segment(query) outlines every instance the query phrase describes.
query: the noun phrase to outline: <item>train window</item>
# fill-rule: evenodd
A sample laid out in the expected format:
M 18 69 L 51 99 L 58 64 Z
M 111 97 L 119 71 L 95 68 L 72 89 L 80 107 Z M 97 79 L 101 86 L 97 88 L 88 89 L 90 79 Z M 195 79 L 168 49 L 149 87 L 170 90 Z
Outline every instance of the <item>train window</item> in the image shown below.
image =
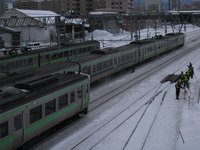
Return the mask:
M 55 54 L 52 54 L 52 60 L 57 59 L 57 53 L 53 53 Z
M 113 65 L 112 60 L 113 59 L 109 60 L 108 61 L 108 67 L 111 67 Z
M 126 60 L 129 60 L 129 54 L 127 54 L 126 57 L 127 57 Z
M 68 57 L 69 55 L 68 51 L 64 52 L 64 57 Z
M 72 56 L 73 54 L 71 49 L 69 52 L 69 56 Z
M 91 69 L 89 65 L 88 67 L 88 71 L 87 74 L 90 74 L 91 73 Z
M 150 52 L 152 52 L 154 49 L 152 45 L 150 48 Z
M 49 55 L 46 55 L 46 60 L 49 61 L 50 61 L 50 59 Z
M 73 55 L 77 55 L 77 50 L 75 50 L 77 49 L 73 50 Z
M 72 91 L 70 94 L 70 101 L 71 103 L 75 102 L 75 91 Z
M 86 53 L 87 51 L 87 49 L 85 48 L 83 48 L 83 53 Z
M 97 72 L 96 71 L 96 65 L 93 65 L 93 73 Z
M 21 114 L 20 114 L 14 117 L 14 131 L 16 131 L 22 128 L 22 121 Z
M 7 136 L 8 134 L 8 121 L 1 123 L 0 126 L 0 138 L 3 138 Z
M 30 110 L 30 124 L 31 124 L 41 119 L 42 117 L 42 105 L 38 106 Z
M 91 52 L 92 51 L 96 49 L 95 47 L 97 46 L 92 46 L 91 48 Z
M 24 60 L 19 60 L 18 63 L 18 67 L 24 67 L 25 65 L 25 60 L 23 59 Z
M 62 53 L 58 53 L 58 58 L 63 58 L 63 53 L 61 52 Z
M 87 83 L 86 91 L 88 95 L 89 92 L 89 85 Z
M 11 62 L 10 65 L 10 69 L 14 69 L 18 66 L 16 66 L 16 62 L 14 61 L 15 62 Z
M 121 63 L 121 57 L 118 57 L 118 63 Z
M 107 61 L 104 61 L 103 64 L 103 69 L 107 68 Z
M 79 49 L 76 50 L 78 55 L 79 53 L 80 55 L 80 50 Z
M 45 106 L 45 116 L 46 116 L 50 114 L 51 114 L 56 111 L 55 99 L 51 101 L 46 103 Z
M 78 87 L 77 90 L 77 97 L 78 101 L 80 99 L 82 99 L 82 87 Z
M 145 48 L 145 54 L 148 54 L 149 48 Z
M 59 97 L 59 109 L 63 108 L 68 105 L 68 93 Z
M 122 56 L 122 62 L 126 61 L 125 60 L 125 56 L 123 54 Z
M 88 52 L 92 51 L 92 48 L 90 47 L 88 47 Z
M 30 58 L 28 60 L 28 65 L 32 65 L 33 64 L 33 60 L 34 59 Z
M 98 63 L 97 66 L 97 71 L 98 71 L 102 70 L 102 66 L 101 63 Z
M 130 59 L 133 59 L 133 53 L 130 53 Z
M 82 54 L 82 49 L 81 48 L 77 50 L 78 54 Z

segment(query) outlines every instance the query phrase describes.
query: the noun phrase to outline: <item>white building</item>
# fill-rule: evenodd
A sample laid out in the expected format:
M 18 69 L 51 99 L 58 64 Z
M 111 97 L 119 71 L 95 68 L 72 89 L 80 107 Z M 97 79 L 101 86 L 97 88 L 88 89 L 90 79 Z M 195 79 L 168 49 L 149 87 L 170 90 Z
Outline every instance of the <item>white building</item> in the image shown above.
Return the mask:
M 24 45 L 25 43 L 32 42 L 51 42 L 56 34 L 56 26 L 54 25 L 50 25 L 48 21 L 45 18 L 50 18 L 55 21 L 55 17 L 61 16 L 51 11 L 35 10 L 29 10 L 15 9 L 15 8 L 8 11 L 1 16 L 0 19 L 9 19 L 9 21 L 5 26 L 5 24 L 2 26 L 7 27 L 8 27 L 20 32 L 20 35 L 18 40 L 20 41 L 20 45 Z M 16 26 L 12 24 L 12 17 L 13 19 L 13 23 L 16 19 L 25 18 L 31 18 L 32 22 L 28 24 L 30 24 L 30 26 Z M 9 42 L 8 40 L 3 38 L 3 39 L 5 43 L 9 43 Z M 44 18 L 45 19 L 41 19 L 43 16 Z M 10 43 L 14 43 L 12 42 L 10 42 Z M 0 35 L 1 37 L 1 33 Z

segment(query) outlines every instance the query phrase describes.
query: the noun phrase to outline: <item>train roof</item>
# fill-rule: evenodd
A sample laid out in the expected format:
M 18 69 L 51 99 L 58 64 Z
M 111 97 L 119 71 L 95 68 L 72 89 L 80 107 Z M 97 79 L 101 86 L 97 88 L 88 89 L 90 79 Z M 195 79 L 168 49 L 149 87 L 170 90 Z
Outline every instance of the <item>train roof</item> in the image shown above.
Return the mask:
M 106 48 L 98 50 L 91 51 L 90 54 L 106 54 L 113 53 L 118 51 L 118 49 L 114 47 L 110 47 Z
M 166 39 L 172 36 L 178 36 L 184 34 L 182 33 L 169 33 L 163 36 L 164 35 L 156 35 L 156 36 L 151 38 L 145 39 L 140 40 L 131 42 L 130 44 L 137 44 L 141 45 L 146 44 L 157 41 L 161 40 Z
M 92 54 L 101 54 L 105 55 L 106 54 L 110 54 L 118 52 L 124 52 L 122 51 L 127 50 L 127 47 L 129 49 L 134 48 L 132 49 L 137 48 L 137 44 L 133 45 L 135 44 L 130 45 L 132 44 L 126 44 L 128 45 L 124 45 L 119 47 L 110 47 L 102 49 L 92 51 L 92 52 L 89 53 Z
M 42 77 L 34 80 L 30 80 L 22 83 L 15 84 L 15 86 L 13 87 L 5 87 L 0 90 L 0 114 L 7 111 L 19 106 L 21 106 L 33 101 L 57 91 L 63 88 L 65 88 L 69 87 L 74 84 L 76 84 L 88 79 L 88 83 L 89 82 L 89 78 L 88 76 L 83 74 L 78 74 L 73 72 L 71 73 L 59 73 Z

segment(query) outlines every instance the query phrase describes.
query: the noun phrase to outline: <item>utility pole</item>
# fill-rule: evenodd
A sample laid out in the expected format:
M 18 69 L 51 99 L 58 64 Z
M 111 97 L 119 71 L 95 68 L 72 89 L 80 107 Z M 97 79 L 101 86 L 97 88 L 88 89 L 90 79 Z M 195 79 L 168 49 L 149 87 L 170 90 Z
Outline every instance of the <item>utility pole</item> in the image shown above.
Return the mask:
M 131 12 L 130 17 L 131 15 L 131 21 L 130 25 L 131 27 L 130 28 L 131 40 L 133 40 L 133 0 L 131 2 Z
M 138 0 L 138 9 L 137 16 L 135 22 L 135 36 L 137 42 L 139 38 L 140 40 L 140 0 Z M 139 31 L 139 36 L 138 34 Z
M 139 24 L 138 26 L 139 28 L 138 27 L 139 33 L 139 40 L 140 38 L 140 19 L 141 11 L 140 4 L 140 0 L 138 0 L 139 4 L 139 17 L 138 15 L 139 20 Z

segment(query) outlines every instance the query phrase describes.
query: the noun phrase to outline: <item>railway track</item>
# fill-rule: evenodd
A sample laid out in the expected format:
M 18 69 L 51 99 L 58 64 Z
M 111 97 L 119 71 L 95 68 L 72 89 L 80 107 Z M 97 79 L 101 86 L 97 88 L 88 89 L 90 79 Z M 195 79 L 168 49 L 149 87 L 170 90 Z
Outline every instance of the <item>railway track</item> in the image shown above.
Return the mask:
M 140 127 L 143 119 L 147 116 L 149 107 L 152 107 L 152 104 L 155 100 L 155 102 L 154 106 L 155 110 L 154 114 L 149 124 L 149 127 L 146 132 L 146 135 L 143 135 L 143 141 L 141 144 L 139 149 L 143 149 L 153 126 L 161 108 L 163 103 L 164 103 L 164 98 L 167 92 L 167 87 L 169 87 L 170 83 L 165 83 L 163 84 L 159 83 L 148 92 L 140 98 L 136 100 L 131 104 L 127 107 L 126 107 L 109 120 L 106 121 L 108 122 L 103 123 L 96 128 L 93 132 L 86 136 L 84 138 L 71 148 L 72 149 L 80 149 L 83 145 L 87 145 L 89 146 L 85 148 L 87 149 L 96 149 L 98 146 L 98 144 L 105 141 L 107 137 L 108 137 L 115 132 L 128 121 L 134 116 L 136 116 L 134 120 L 136 123 L 136 125 L 132 127 L 133 129 L 131 133 L 124 144 L 124 145 L 125 146 L 120 149 L 126 150 L 124 149 L 130 149 L 129 144 L 137 133 L 136 132 L 140 130 Z M 124 83 L 102 95 L 98 98 L 92 101 L 91 102 L 90 107 L 90 111 L 96 110 L 97 108 L 120 95 L 124 92 L 129 89 L 133 86 L 139 83 L 168 65 L 174 61 L 186 55 L 200 46 L 200 44 L 195 45 L 189 49 L 187 49 L 180 54 L 178 54 L 174 56 L 169 59 L 167 59 L 160 64 L 151 68 L 144 74 L 139 75 L 138 77 L 131 80 L 127 81 Z M 185 62 L 181 67 L 177 69 L 174 73 L 180 73 L 179 70 L 184 67 L 186 66 Z M 153 96 L 146 101 L 142 100 L 146 98 L 143 97 L 148 97 L 149 93 L 151 96 L 153 91 L 154 92 Z M 130 111 L 129 115 L 125 117 L 124 116 L 123 114 L 128 111 Z M 116 121 L 120 119 L 118 118 L 123 118 L 121 122 Z M 85 144 L 92 140 L 92 144 Z M 199 59 L 200 55 L 198 55 L 195 59 Z M 101 133 L 105 133 L 105 129 L 106 130 L 106 135 Z M 139 114 L 141 115 L 137 115 L 137 113 Z M 189 63 L 188 61 L 187 64 Z

